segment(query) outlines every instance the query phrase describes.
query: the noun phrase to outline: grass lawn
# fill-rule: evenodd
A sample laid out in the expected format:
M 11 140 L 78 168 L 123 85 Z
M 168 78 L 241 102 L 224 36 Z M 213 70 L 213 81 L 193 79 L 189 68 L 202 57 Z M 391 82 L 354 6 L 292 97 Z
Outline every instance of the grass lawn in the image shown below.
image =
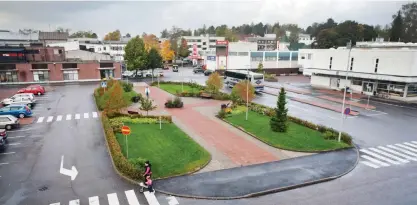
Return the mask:
M 286 133 L 274 132 L 270 129 L 270 118 L 252 111 L 249 111 L 248 121 L 245 120 L 245 112 L 237 114 L 233 114 L 225 118 L 225 119 L 233 124 L 241 127 L 258 137 L 260 139 L 274 146 L 274 147 L 291 150 L 298 151 L 318 151 L 331 150 L 340 148 L 349 147 L 349 145 L 335 141 L 331 140 L 325 140 L 320 132 L 303 126 L 290 121 L 288 130 Z
M 131 98 L 137 95 L 137 94 L 136 92 L 132 90 L 133 91 L 127 92 L 123 92 L 123 97 L 129 105 L 132 103 L 131 99 L 133 99 Z
M 176 91 L 181 92 L 182 90 L 182 85 L 180 84 L 160 84 L 160 88 L 170 93 L 175 95 L 178 92 Z M 184 91 L 188 92 L 189 93 L 195 92 L 199 92 L 200 90 L 196 88 L 192 88 L 192 87 L 188 85 L 184 85 Z
M 210 154 L 203 148 L 195 142 L 174 124 L 172 123 L 162 125 L 162 130 L 159 129 L 159 124 L 138 124 L 124 123 L 131 128 L 131 134 L 127 137 L 129 149 L 129 158 L 143 158 L 151 161 L 154 178 L 165 177 L 174 175 L 183 174 L 205 165 L 210 159 Z M 125 138 L 121 133 L 117 133 L 116 137 L 122 149 L 124 155 L 126 156 Z

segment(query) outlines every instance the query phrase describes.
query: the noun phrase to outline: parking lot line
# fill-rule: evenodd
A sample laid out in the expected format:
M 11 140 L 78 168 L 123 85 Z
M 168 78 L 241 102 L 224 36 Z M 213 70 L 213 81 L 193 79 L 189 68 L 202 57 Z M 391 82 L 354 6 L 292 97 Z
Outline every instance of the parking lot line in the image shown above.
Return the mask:
M 10 136 L 6 138 L 10 139 L 19 138 L 24 138 L 26 136 Z
M 5 162 L 7 163 L 0 163 L 0 165 L 6 165 L 10 163 Z
M 4 153 L 0 153 L 0 155 L 4 155 L 15 154 L 15 152 L 6 152 Z
M 21 144 L 22 143 L 10 143 L 7 145 L 12 146 L 13 146 Z

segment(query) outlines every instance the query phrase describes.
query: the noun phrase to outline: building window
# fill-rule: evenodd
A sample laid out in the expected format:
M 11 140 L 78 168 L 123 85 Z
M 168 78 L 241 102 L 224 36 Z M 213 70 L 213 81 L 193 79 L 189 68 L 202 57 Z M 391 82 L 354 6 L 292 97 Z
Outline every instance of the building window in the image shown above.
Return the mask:
M 249 54 L 249 52 L 238 52 L 238 56 L 248 56 Z
M 277 61 L 277 57 L 275 56 L 266 56 L 265 59 L 265 61 Z
M 201 45 L 196 46 L 199 48 L 201 48 Z
M 206 50 L 208 48 L 202 48 L 202 50 Z
M 4 72 L 0 72 L 0 82 L 18 82 L 17 73 L 17 71 L 8 71 Z
M 203 42 L 203 45 L 206 45 L 206 42 Z
M 33 72 L 34 80 L 34 81 L 38 82 L 47 81 L 49 80 L 49 72 L 47 71 L 35 71 Z
M 286 61 L 290 60 L 290 52 L 278 52 L 278 58 L 279 56 L 278 60 L 281 61 Z
M 263 57 L 251 57 L 251 60 L 254 61 L 263 61 Z
M 74 80 L 78 80 L 78 72 L 77 70 L 73 70 L 71 71 L 65 71 L 63 72 L 64 80 L 69 81 Z
M 100 63 L 100 68 L 113 68 L 113 66 L 114 68 L 113 63 Z
M 352 72 L 353 67 L 353 63 L 354 59 L 352 56 L 350 64 L 350 69 Z
M 60 54 L 64 53 L 63 52 L 63 50 L 59 49 L 58 52 Z
M 332 66 L 332 63 L 333 57 L 330 57 L 329 69 L 331 70 Z
M 237 56 L 237 52 L 229 52 L 228 55 L 231 56 Z
M 215 40 L 209 40 L 210 43 L 215 43 L 217 41 Z
M 103 50 L 106 51 L 106 47 L 103 47 Z
M 311 60 L 312 58 L 312 54 L 308 54 L 307 57 L 308 60 Z
M 407 97 L 416 97 L 417 95 L 417 84 L 408 84 L 408 89 L 406 98 Z
M 378 69 L 379 59 L 377 58 L 375 62 L 375 68 L 374 72 L 377 73 Z
M 210 45 L 209 48 L 216 48 L 216 46 L 214 45 Z
M 112 70 L 100 70 L 100 73 L 101 79 L 105 78 L 107 79 L 111 77 L 113 78 L 114 76 L 114 71 Z
M 78 68 L 77 63 L 66 63 L 62 64 L 63 69 L 73 69 L 76 68 L 74 69 Z

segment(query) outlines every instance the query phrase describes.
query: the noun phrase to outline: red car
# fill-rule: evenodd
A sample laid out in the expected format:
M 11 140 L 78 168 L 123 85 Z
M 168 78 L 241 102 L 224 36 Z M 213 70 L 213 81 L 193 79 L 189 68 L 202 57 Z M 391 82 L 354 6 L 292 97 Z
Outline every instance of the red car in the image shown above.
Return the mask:
M 31 85 L 27 87 L 37 87 L 43 90 L 44 94 L 46 92 L 44 87 L 40 85 L 34 84 L 35 85 Z
M 29 86 L 25 88 L 18 90 L 18 93 L 32 93 L 36 95 L 40 95 L 45 93 L 45 89 L 44 91 L 43 87 L 37 86 L 32 86 L 34 85 L 30 86 Z

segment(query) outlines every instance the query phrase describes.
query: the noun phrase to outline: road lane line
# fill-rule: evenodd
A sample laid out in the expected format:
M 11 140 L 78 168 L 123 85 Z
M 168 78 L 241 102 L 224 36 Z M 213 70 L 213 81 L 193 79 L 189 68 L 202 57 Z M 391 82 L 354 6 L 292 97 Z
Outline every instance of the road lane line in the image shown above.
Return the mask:
M 0 163 L 0 167 L 2 165 L 6 165 L 10 163 L 6 162 L 4 163 Z
M 22 143 L 10 143 L 7 145 L 13 146 L 21 144 Z
M 109 205 L 120 205 L 119 202 L 118 198 L 116 193 L 111 193 L 113 194 L 107 194 L 108 198 Z
M 84 118 L 89 118 L 89 113 L 84 113 Z
M 409 163 L 409 161 L 403 159 L 398 157 L 382 151 L 375 148 L 370 148 L 368 149 L 372 151 L 386 156 L 392 159 L 405 163 Z
M 58 203 L 49 204 L 52 205 L 60 205 L 59 201 Z
M 129 205 L 140 205 L 138 200 L 135 194 L 134 190 L 128 190 L 130 191 L 125 191 L 125 192 Z
M 382 162 L 366 155 L 361 155 L 361 157 L 370 161 L 376 164 L 378 164 L 382 166 L 390 166 L 389 164 Z
M 66 120 L 71 120 L 72 115 L 71 114 L 67 114 L 66 116 Z
M 410 151 L 415 152 L 417 153 L 417 150 L 413 148 L 406 146 L 402 144 L 395 144 L 395 145 L 406 149 Z
M 75 119 L 80 119 L 80 114 L 75 114 Z
M 369 151 L 365 149 L 360 149 L 360 151 L 367 154 L 380 159 L 390 163 L 392 164 L 396 164 L 397 165 L 401 163 L 398 162 L 390 159 L 374 153 Z
M 396 147 L 392 145 L 387 145 L 387 147 L 389 147 L 393 149 L 395 149 L 402 152 L 412 156 L 417 157 L 417 154 L 411 152 L 398 147 Z
M 49 116 L 47 119 L 47 122 L 52 122 L 53 118 L 53 116 Z
M 62 119 L 62 115 L 58 115 L 56 121 L 61 121 Z
M 147 200 L 149 205 L 160 205 L 154 194 L 155 193 L 150 193 L 149 191 L 145 191 L 144 193 L 145 197 Z
M 97 112 L 93 112 L 92 114 L 93 118 L 97 118 L 98 116 Z
M 405 142 L 407 143 L 402 143 L 406 145 L 407 145 L 411 147 L 417 148 L 417 145 L 411 143 Z
M 359 162 L 365 165 L 369 166 L 373 168 L 380 168 L 380 167 L 367 161 L 361 161 Z
M 80 203 L 79 199 L 75 200 L 73 200 L 69 202 L 69 205 L 79 205 Z
M 95 197 L 89 197 L 89 205 L 99 205 L 99 200 L 98 196 L 93 196 Z
M 27 137 L 25 136 L 8 136 L 7 139 L 21 138 Z
M 37 123 L 42 123 L 44 119 L 44 117 L 39 117 L 37 121 Z
M 414 161 L 417 161 L 417 158 L 414 158 L 404 154 L 398 152 L 391 149 L 385 147 L 379 146 L 378 148 L 391 153 L 405 158 L 406 159 Z
M 0 153 L 0 155 L 4 155 L 15 154 L 15 152 L 8 152 L 4 153 Z

